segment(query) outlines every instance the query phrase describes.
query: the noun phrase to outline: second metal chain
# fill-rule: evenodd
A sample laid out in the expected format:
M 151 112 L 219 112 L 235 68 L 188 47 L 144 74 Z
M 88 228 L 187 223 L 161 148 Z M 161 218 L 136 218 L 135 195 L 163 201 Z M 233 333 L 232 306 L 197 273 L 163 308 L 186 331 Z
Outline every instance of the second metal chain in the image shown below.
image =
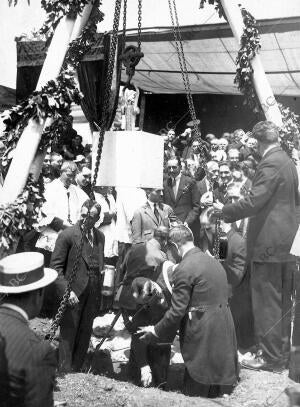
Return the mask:
M 113 30 L 111 39 L 108 65 L 106 77 L 105 86 L 103 105 L 100 124 L 99 138 L 98 143 L 97 154 L 95 163 L 95 167 L 92 185 L 93 189 L 95 187 L 97 180 L 104 139 L 104 135 L 107 127 L 109 110 L 111 90 L 112 81 L 115 62 L 115 56 L 118 37 L 118 32 L 120 15 L 121 7 L 122 0 L 116 0 L 115 4 L 115 8 L 113 26 Z
M 208 173 L 205 153 L 200 131 L 198 127 L 195 109 L 193 100 L 191 90 L 186 61 L 183 47 L 181 34 L 179 26 L 179 22 L 176 5 L 176 0 L 172 0 L 173 2 L 173 7 L 171 0 L 168 0 L 170 12 L 176 49 L 177 53 L 182 77 L 184 85 L 187 98 L 188 105 L 190 113 L 193 123 L 194 132 L 196 133 L 196 137 L 200 144 L 200 155 L 202 159 L 201 166 L 204 170 L 207 175 L 207 171 Z M 218 217 L 216 221 L 215 229 L 214 257 L 219 260 L 220 242 L 220 236 L 221 232 L 220 223 L 220 218 Z M 213 194 L 213 182 L 209 181 L 212 192 Z
M 138 0 L 138 49 L 140 52 L 141 48 L 141 34 L 142 16 L 142 0 Z

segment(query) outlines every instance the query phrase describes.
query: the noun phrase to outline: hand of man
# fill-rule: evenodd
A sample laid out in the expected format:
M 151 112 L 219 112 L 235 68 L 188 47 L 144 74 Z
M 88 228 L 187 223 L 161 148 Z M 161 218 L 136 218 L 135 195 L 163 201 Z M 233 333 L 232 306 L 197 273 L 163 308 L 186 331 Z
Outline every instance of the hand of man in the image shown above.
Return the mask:
M 213 203 L 213 196 L 212 192 L 209 191 L 205 193 L 201 196 L 200 202 L 201 206 L 206 207 L 211 206 Z
M 143 341 L 144 343 L 149 344 L 154 337 L 158 337 L 157 336 L 154 330 L 154 326 L 144 326 L 146 327 L 142 327 L 136 332 L 143 335 L 139 336 L 139 339 Z
M 152 373 L 149 365 L 147 365 L 141 368 L 141 380 L 143 387 L 149 387 L 152 381 Z
M 78 304 L 79 302 L 79 300 L 76 294 L 72 291 L 71 290 L 69 300 L 69 304 L 70 306 L 74 306 Z
M 215 213 L 222 213 L 222 211 L 224 204 L 221 203 L 221 202 L 217 200 L 214 204 L 213 202 L 213 207 L 215 211 Z

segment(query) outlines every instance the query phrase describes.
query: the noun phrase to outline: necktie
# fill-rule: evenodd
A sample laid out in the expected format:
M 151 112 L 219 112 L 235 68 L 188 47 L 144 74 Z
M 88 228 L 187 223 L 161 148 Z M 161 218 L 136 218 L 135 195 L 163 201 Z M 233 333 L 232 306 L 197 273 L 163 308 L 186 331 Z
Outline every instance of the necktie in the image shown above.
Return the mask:
M 174 178 L 172 178 L 172 186 L 175 198 L 176 198 L 177 191 L 176 188 L 176 179 Z
M 158 222 L 159 222 L 159 212 L 157 208 L 157 204 L 155 202 L 154 204 L 154 214 Z
M 70 215 L 70 193 L 68 190 L 67 194 L 68 202 L 68 209 L 67 220 L 71 225 L 72 223 Z
M 92 247 L 93 245 L 93 237 L 92 230 L 88 230 L 87 233 L 87 238 L 89 242 L 91 245 Z

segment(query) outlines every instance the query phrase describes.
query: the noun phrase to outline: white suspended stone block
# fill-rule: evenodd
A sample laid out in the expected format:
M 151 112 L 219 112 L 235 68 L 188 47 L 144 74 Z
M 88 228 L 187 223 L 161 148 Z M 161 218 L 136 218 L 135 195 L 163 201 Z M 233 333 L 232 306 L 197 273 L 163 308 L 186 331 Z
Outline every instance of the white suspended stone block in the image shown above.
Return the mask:
M 96 186 L 103 186 L 130 187 L 158 188 L 162 188 L 163 184 L 163 168 L 164 142 L 162 137 L 157 135 L 141 131 L 109 131 L 105 133 L 102 153 Z M 93 135 L 93 174 L 94 170 L 99 134 L 95 132 Z

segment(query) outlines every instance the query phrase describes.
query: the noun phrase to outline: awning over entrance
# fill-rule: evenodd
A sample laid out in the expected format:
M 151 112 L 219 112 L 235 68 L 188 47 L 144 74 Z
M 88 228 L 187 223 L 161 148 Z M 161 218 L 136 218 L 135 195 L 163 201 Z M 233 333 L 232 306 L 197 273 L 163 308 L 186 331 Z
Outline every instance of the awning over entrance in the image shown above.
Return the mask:
M 181 28 L 183 43 L 188 68 L 192 92 L 196 94 L 206 93 L 217 94 L 240 94 L 233 82 L 236 68 L 235 61 L 238 50 L 238 46 L 227 23 L 213 24 L 185 26 Z M 262 44 L 261 55 L 263 64 L 273 91 L 276 95 L 295 96 L 300 96 L 300 17 L 290 17 L 290 18 L 262 20 L 258 21 Z M 142 31 L 142 50 L 145 55 L 137 67 L 134 79 L 135 84 L 144 90 L 156 93 L 184 93 L 184 87 L 181 75 L 171 27 L 165 28 L 150 28 Z M 22 41 L 17 43 L 18 53 L 18 67 L 41 65 L 46 55 L 46 51 L 43 42 Z M 85 60 L 95 60 L 103 58 L 102 34 L 99 34 L 94 47 L 85 55 Z M 128 30 L 127 35 L 127 44 L 136 44 L 136 30 Z M 123 79 L 127 79 L 124 71 Z

